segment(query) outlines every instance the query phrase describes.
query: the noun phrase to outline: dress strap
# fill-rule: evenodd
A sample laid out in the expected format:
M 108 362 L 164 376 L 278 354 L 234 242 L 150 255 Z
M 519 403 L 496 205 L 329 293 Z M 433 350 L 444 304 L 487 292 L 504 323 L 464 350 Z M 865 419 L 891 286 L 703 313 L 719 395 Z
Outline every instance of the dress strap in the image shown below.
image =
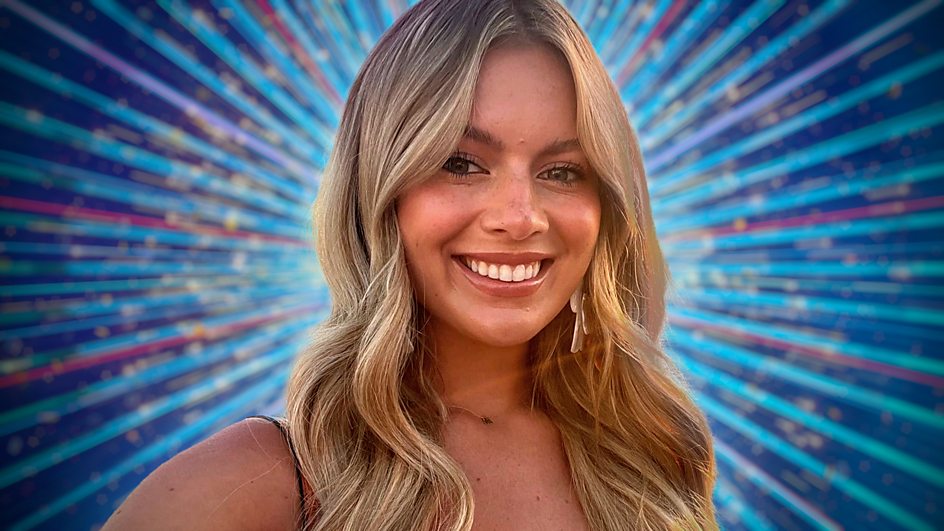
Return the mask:
M 308 521 L 305 504 L 305 495 L 303 479 L 296 453 L 290 437 L 283 423 L 283 419 L 276 418 L 266 415 L 253 415 L 247 418 L 261 418 L 272 422 L 279 430 L 283 438 L 288 445 L 293 459 L 296 481 L 299 494 L 301 516 L 302 514 L 303 529 L 307 527 Z

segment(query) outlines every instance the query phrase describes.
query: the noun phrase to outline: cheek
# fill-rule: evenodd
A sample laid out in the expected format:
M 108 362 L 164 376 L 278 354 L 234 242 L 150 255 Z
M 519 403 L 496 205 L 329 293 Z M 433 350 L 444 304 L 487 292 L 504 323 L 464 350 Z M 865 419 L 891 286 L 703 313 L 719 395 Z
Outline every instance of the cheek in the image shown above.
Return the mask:
M 587 197 L 576 201 L 572 201 L 561 212 L 558 225 L 570 247 L 580 254 L 590 254 L 595 247 L 599 235 L 601 220 L 601 209 L 599 199 Z
M 412 275 L 421 277 L 429 274 L 431 268 L 441 267 L 442 259 L 450 251 L 449 244 L 468 224 L 460 213 L 467 211 L 467 207 L 450 194 L 435 186 L 417 188 L 402 196 L 397 203 L 397 220 L 409 268 Z M 422 282 L 420 277 L 415 279 Z

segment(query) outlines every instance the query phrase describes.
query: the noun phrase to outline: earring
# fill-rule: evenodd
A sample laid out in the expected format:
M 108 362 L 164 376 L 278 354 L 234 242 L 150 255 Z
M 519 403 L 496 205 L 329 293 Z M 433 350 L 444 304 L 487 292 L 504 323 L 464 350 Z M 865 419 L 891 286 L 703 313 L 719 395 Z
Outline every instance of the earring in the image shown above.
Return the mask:
M 570 298 L 570 308 L 575 314 L 575 323 L 571 349 L 572 354 L 578 352 L 583 348 L 584 336 L 588 334 L 585 315 L 585 296 L 583 285 L 583 279 L 580 284 Z

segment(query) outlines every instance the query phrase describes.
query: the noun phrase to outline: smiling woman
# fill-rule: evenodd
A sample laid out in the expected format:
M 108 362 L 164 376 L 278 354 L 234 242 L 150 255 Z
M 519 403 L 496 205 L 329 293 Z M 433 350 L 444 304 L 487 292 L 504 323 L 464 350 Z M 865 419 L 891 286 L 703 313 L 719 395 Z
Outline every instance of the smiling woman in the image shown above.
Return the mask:
M 661 348 L 667 274 L 653 226 L 640 150 L 615 88 L 587 38 L 568 12 L 554 0 L 425 0 L 403 15 L 370 53 L 351 89 L 314 211 L 319 257 L 333 297 L 333 310 L 295 366 L 287 396 L 286 440 L 266 422 L 247 419 L 165 464 L 132 495 L 109 526 L 145 528 L 158 515 L 192 526 L 291 527 L 318 529 L 717 529 L 711 497 L 715 471 L 711 437 L 704 416 L 687 395 L 683 378 Z M 295 479 L 300 482 L 301 507 L 286 501 Z

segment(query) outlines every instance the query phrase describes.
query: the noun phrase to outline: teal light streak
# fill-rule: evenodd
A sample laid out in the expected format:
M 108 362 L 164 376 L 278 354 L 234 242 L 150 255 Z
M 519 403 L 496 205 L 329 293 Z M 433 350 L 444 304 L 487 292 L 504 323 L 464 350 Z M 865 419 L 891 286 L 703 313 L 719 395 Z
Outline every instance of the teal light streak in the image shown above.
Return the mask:
M 909 64 L 882 77 L 815 106 L 777 124 L 701 157 L 695 162 L 659 176 L 652 184 L 650 191 L 655 196 L 664 196 L 680 189 L 689 187 L 692 181 L 702 178 L 709 170 L 729 161 L 775 143 L 799 131 L 806 130 L 815 124 L 823 122 L 859 105 L 863 102 L 886 94 L 895 86 L 911 83 L 939 69 L 944 67 L 944 51 Z
M 944 487 L 944 470 L 886 444 L 866 436 L 860 432 L 849 428 L 818 415 L 806 411 L 781 398 L 754 385 L 733 377 L 685 356 L 680 356 L 681 361 L 689 370 L 689 377 L 694 378 L 706 385 L 735 394 L 782 417 L 799 423 L 864 454 L 878 459 L 893 467 L 906 472 L 938 488 Z
M 831 398 L 860 405 L 877 412 L 888 411 L 893 414 L 921 423 L 937 430 L 944 430 L 944 416 L 927 409 L 887 395 L 852 386 L 846 382 L 803 369 L 789 363 L 763 356 L 727 343 L 707 338 L 697 338 L 692 334 L 677 327 L 671 327 L 666 335 L 674 342 L 685 345 L 693 350 L 702 351 L 709 348 L 712 355 L 761 373 L 772 378 L 789 381 L 824 394 Z M 676 313 L 684 314 L 690 312 L 683 310 Z M 720 316 L 714 313 L 712 317 Z
M 149 227 L 128 225 L 72 219 L 63 222 L 63 218 L 12 212 L 0 212 L 0 223 L 39 233 L 68 234 L 78 236 L 102 237 L 120 240 L 146 243 L 150 241 L 165 245 L 173 244 L 208 249 L 246 250 L 258 252 L 285 250 L 286 242 L 259 241 L 246 238 L 228 237 L 220 234 L 204 235 L 185 232 L 184 226 L 179 230 L 168 230 Z M 10 271 L 22 267 L 16 264 L 9 264 Z
M 315 140 L 322 151 L 328 151 L 331 145 L 331 125 L 322 123 L 300 106 L 293 97 L 286 93 L 281 87 L 270 81 L 260 67 L 245 54 L 241 53 L 232 42 L 221 35 L 204 21 L 196 16 L 186 3 L 177 1 L 159 0 L 158 4 L 224 62 L 232 68 L 260 93 L 264 95 L 287 116 L 306 131 Z
M 756 466 L 749 460 L 716 437 L 713 442 L 715 449 L 716 456 L 740 473 L 744 475 L 754 484 L 761 488 L 763 493 L 769 493 L 785 507 L 802 518 L 807 523 L 815 529 L 823 531 L 842 531 L 840 527 L 833 525 L 832 521 L 823 521 L 819 514 L 814 514 L 808 509 L 809 505 L 797 497 L 791 490 Z M 719 477 L 719 481 L 723 481 L 723 477 Z M 747 529 L 755 530 L 754 526 Z
M 646 38 L 652 31 L 657 24 L 663 17 L 672 4 L 672 0 L 657 0 L 656 4 L 651 9 L 646 17 L 641 22 L 639 26 L 631 35 L 630 41 L 620 48 L 612 62 L 616 67 L 617 72 L 621 71 L 629 60 L 633 58 Z
M 290 346 L 273 347 L 279 343 L 302 332 L 317 321 L 315 315 L 283 322 L 276 331 L 261 330 L 250 337 L 236 341 L 214 344 L 200 351 L 198 356 L 181 356 L 129 373 L 123 373 L 121 377 L 97 381 L 79 390 L 61 394 L 14 409 L 0 413 L 0 437 L 78 412 L 116 397 L 139 390 L 186 373 L 203 369 L 216 363 L 234 359 L 238 354 L 239 360 L 256 358 L 260 352 L 277 353 L 297 348 L 298 342 Z
M 195 422 L 181 427 L 158 442 L 150 445 L 132 456 L 103 471 L 101 475 L 92 478 L 12 525 L 11 531 L 23 531 L 32 529 L 75 504 L 140 467 L 166 457 L 172 451 L 184 442 L 205 434 L 212 426 L 216 425 L 223 419 L 236 415 L 243 416 L 245 411 L 262 397 L 282 390 L 287 380 L 287 369 L 280 369 L 269 378 L 236 395 L 218 407 L 201 415 Z
M 935 327 L 944 326 L 944 312 L 924 307 L 908 307 L 897 304 L 886 304 L 871 302 L 842 300 L 835 298 L 817 297 L 806 295 L 792 295 L 773 293 L 746 293 L 727 289 L 693 288 L 685 291 L 686 300 L 714 303 L 732 304 L 741 307 L 758 307 L 791 309 L 822 314 L 851 316 L 866 319 L 881 319 Z M 940 370 L 944 371 L 944 364 Z
M 657 216 L 692 207 L 733 191 L 775 176 L 793 172 L 879 144 L 899 136 L 904 136 L 924 128 L 931 127 L 944 123 L 944 102 L 927 106 L 829 139 L 804 149 L 784 154 L 774 159 L 740 171 L 738 175 L 720 175 L 701 184 L 691 186 L 680 192 L 675 193 L 656 202 L 653 211 Z
M 702 321 L 765 338 L 771 338 L 801 346 L 809 347 L 827 353 L 835 353 L 867 360 L 877 361 L 893 366 L 938 375 L 944 374 L 944 360 L 912 355 L 871 345 L 852 342 L 844 338 L 840 339 L 796 330 L 786 330 L 764 323 L 714 312 L 710 312 L 689 307 L 673 306 L 674 314 Z M 944 422 L 944 418 L 938 420 Z
M 199 383 L 168 395 L 163 396 L 136 408 L 136 410 L 114 418 L 94 430 L 73 438 L 59 445 L 21 459 L 14 464 L 0 470 L 0 488 L 5 488 L 17 482 L 49 468 L 117 436 L 139 427 L 175 410 L 193 405 L 210 398 L 233 386 L 240 381 L 268 370 L 275 366 L 288 362 L 298 352 L 296 348 L 281 348 L 266 356 L 243 361 L 232 370 L 209 378 Z
M 944 212 L 933 211 L 911 214 L 895 214 L 876 219 L 849 221 L 845 220 L 808 226 L 788 227 L 773 227 L 765 230 L 714 236 L 707 242 L 703 240 L 687 240 L 667 243 L 664 247 L 670 253 L 709 247 L 716 250 L 728 250 L 788 243 L 792 244 L 804 240 L 828 240 L 835 242 L 845 237 L 891 233 L 897 231 L 916 231 L 944 226 Z M 911 262 L 892 262 L 900 267 L 877 264 L 817 264 L 816 269 L 808 268 L 797 273 L 801 275 L 821 275 L 834 274 L 842 276 L 850 275 L 881 276 L 887 275 L 908 276 L 942 276 L 944 261 L 915 261 Z M 759 264 L 750 266 L 748 270 L 760 272 L 782 271 L 794 267 L 793 263 L 782 262 L 778 264 Z
M 274 316 L 271 308 L 257 308 L 249 311 L 235 311 L 224 315 L 203 317 L 197 322 L 182 322 L 85 342 L 78 345 L 65 347 L 10 359 L 0 360 L 0 374 L 11 374 L 49 365 L 54 362 L 65 362 L 92 357 L 120 349 L 182 336 L 199 337 L 194 334 L 198 325 L 208 329 Z M 280 307 L 278 314 L 286 317 L 298 310 L 312 308 L 312 300 L 306 292 L 297 297 L 299 303 Z
M 730 3 L 728 0 L 703 0 L 690 12 L 686 18 L 672 33 L 659 53 L 643 62 L 637 74 L 631 76 L 626 87 L 622 92 L 629 95 L 629 101 L 643 101 L 644 96 L 656 88 L 663 86 L 658 81 L 658 76 L 662 75 L 667 67 L 678 65 L 679 61 L 679 56 L 686 51 L 697 47 L 696 42 L 699 37 L 715 24 L 717 19 Z
M 837 174 L 817 179 L 822 185 L 817 188 L 809 181 L 784 189 L 773 195 L 766 197 L 762 203 L 756 204 L 749 201 L 743 201 L 716 209 L 698 209 L 697 215 L 664 217 L 656 224 L 659 234 L 671 234 L 717 224 L 729 223 L 738 218 L 754 216 L 760 214 L 770 214 L 803 206 L 809 206 L 894 186 L 915 184 L 944 177 L 944 163 L 933 163 L 906 169 L 899 164 L 873 175 L 867 170 L 861 170 L 843 180 Z
M 784 4 L 786 0 L 760 0 L 755 2 L 736 19 L 728 25 L 720 36 L 704 48 L 704 52 L 700 55 L 697 61 L 693 61 L 678 75 L 672 78 L 669 83 L 656 92 L 656 97 L 643 105 L 638 115 L 645 117 L 665 108 L 691 85 L 704 77 L 711 68 L 740 43 Z M 634 117 L 632 121 L 640 127 L 644 126 L 648 120 L 639 120 Z M 626 100 L 632 101 L 633 95 L 621 91 L 621 96 Z
M 774 433 L 737 414 L 727 407 L 702 393 L 696 393 L 698 403 L 705 408 L 708 414 L 791 462 L 813 473 L 866 506 L 873 509 L 906 528 L 924 531 L 934 531 L 932 526 L 885 498 L 831 467 L 784 441 Z
M 273 216 L 246 209 L 235 210 L 233 205 L 192 194 L 186 195 L 120 178 L 76 168 L 0 150 L 0 175 L 22 182 L 38 186 L 49 186 L 125 204 L 146 211 L 163 213 L 174 212 L 182 216 L 189 215 L 201 220 L 211 220 L 225 226 L 230 222 L 234 213 L 238 213 L 238 227 L 243 230 L 249 229 L 261 235 L 270 234 L 305 240 L 309 235 L 295 222 L 286 222 L 286 218 Z M 12 161 L 13 165 L 2 161 Z
M 25 109 L 0 102 L 0 123 L 45 138 L 63 143 L 77 149 L 83 149 L 93 154 L 118 162 L 143 169 L 167 178 L 169 182 L 184 182 L 211 193 L 232 198 L 240 202 L 279 214 L 289 219 L 303 220 L 307 215 L 306 208 L 293 201 L 289 201 L 270 193 L 257 190 L 230 180 L 216 172 L 164 157 L 133 145 L 103 136 L 95 133 Z
M 228 21 L 263 58 L 269 68 L 277 67 L 281 75 L 276 77 L 284 77 L 287 84 L 287 90 L 296 94 L 293 100 L 308 105 L 314 110 L 319 122 L 330 130 L 336 130 L 338 125 L 338 116 L 340 109 L 330 104 L 324 90 L 312 83 L 309 75 L 301 70 L 280 44 L 280 39 L 262 29 L 255 19 L 241 3 L 224 0 L 213 0 L 213 5 L 218 9 L 229 9 L 232 16 Z M 162 6 L 172 6 L 173 10 L 184 10 L 183 2 L 174 0 L 170 3 L 164 1 Z M 209 24 L 202 24 L 206 31 L 213 31 Z M 244 53 L 244 64 L 250 63 Z M 194 17 L 192 10 L 188 16 Z
M 290 180 L 263 169 L 233 153 L 222 150 L 178 128 L 123 105 L 118 102 L 51 72 L 24 61 L 4 52 L 0 51 L 0 67 L 66 98 L 73 99 L 86 105 L 92 110 L 105 114 L 126 125 L 162 139 L 182 152 L 190 152 L 201 158 L 210 160 L 232 171 L 242 172 L 254 178 L 260 185 L 292 197 L 307 196 L 309 191 Z
M 646 129 L 655 114 L 662 113 L 664 109 L 647 105 L 648 112 L 642 110 L 636 117 L 638 126 L 642 132 L 641 139 L 645 152 L 664 142 L 667 137 L 675 132 L 704 110 L 710 104 L 726 94 L 729 90 L 757 73 L 762 66 L 772 61 L 782 53 L 789 50 L 848 6 L 851 2 L 847 0 L 828 0 L 759 49 L 754 51 L 742 64 L 723 77 L 704 92 L 692 97 L 683 107 L 664 116 L 651 132 Z
M 309 139 L 277 119 L 262 106 L 248 101 L 245 95 L 232 85 L 225 84 L 214 71 L 195 60 L 188 52 L 175 42 L 171 41 L 139 21 L 130 13 L 113 0 L 91 0 L 91 4 L 107 16 L 113 19 L 126 30 L 203 84 L 246 116 L 251 118 L 268 130 L 275 132 L 280 138 L 275 144 L 279 147 L 291 150 L 296 155 L 310 162 L 318 162 L 317 154 L 323 154 L 328 146 L 313 144 Z M 267 98 L 270 94 L 260 90 L 261 97 Z M 306 175 L 294 172 L 303 180 Z M 318 168 L 323 168 L 319 163 Z

